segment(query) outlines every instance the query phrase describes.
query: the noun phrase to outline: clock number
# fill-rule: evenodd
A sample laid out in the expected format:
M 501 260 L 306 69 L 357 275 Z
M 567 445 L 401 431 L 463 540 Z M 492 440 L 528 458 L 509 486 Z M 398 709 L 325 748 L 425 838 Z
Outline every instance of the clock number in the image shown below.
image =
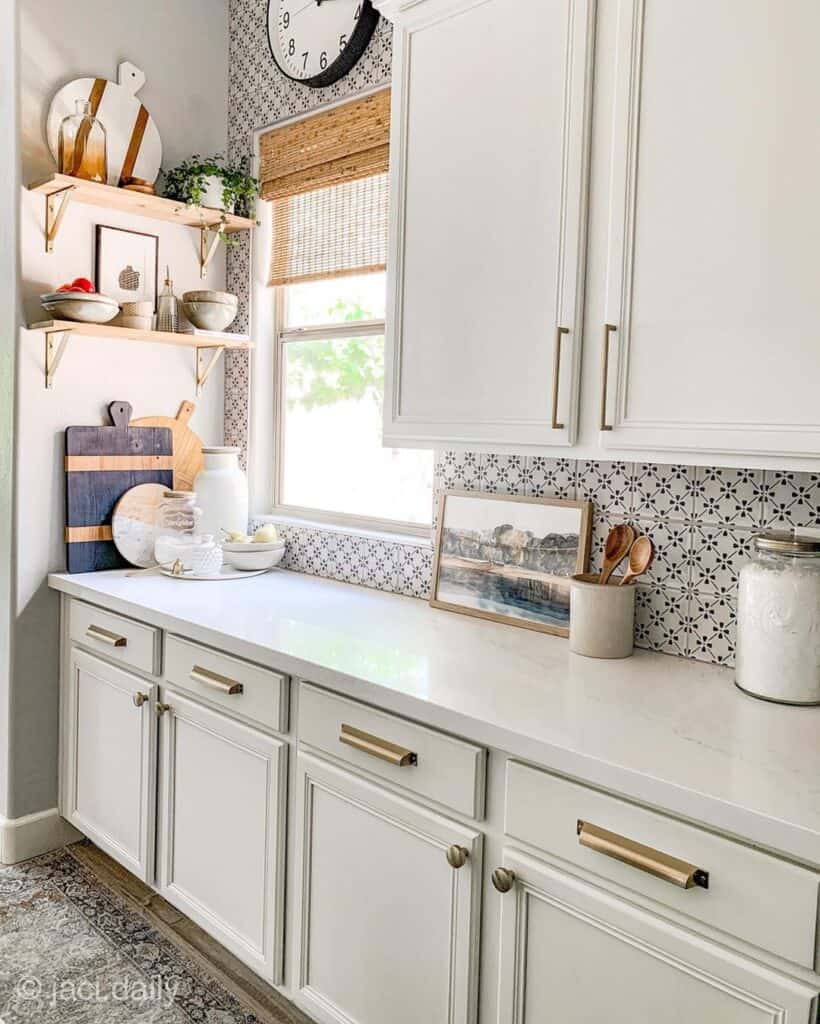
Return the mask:
M 303 70 L 306 70 L 309 56 L 309 50 L 301 54 L 303 61 Z
M 295 56 L 295 39 L 291 38 L 288 44 L 288 52 L 287 50 L 289 56 Z
M 327 68 L 328 60 L 326 51 L 322 51 L 320 58 L 320 68 L 323 70 Z
M 284 11 L 282 18 L 283 27 L 286 31 L 289 27 L 290 21 L 290 14 L 288 11 Z
M 347 44 L 347 34 L 341 34 L 339 41 L 339 47 L 340 51 L 344 50 Z

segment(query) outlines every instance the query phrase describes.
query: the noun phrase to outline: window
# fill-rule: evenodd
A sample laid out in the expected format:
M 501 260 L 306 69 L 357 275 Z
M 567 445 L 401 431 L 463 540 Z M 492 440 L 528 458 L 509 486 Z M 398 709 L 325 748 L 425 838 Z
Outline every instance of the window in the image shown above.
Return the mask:
M 276 294 L 276 443 L 275 504 L 285 511 L 424 528 L 432 518 L 433 452 L 381 448 L 384 395 L 384 331 L 386 287 L 390 89 L 383 89 L 278 126 L 260 138 L 261 195 L 273 201 L 273 229 L 270 278 Z
M 312 511 L 419 526 L 429 525 L 432 517 L 433 452 L 383 448 L 381 443 L 384 388 L 385 273 L 370 273 L 281 286 L 278 291 L 277 370 L 278 383 L 276 505 L 299 512 Z

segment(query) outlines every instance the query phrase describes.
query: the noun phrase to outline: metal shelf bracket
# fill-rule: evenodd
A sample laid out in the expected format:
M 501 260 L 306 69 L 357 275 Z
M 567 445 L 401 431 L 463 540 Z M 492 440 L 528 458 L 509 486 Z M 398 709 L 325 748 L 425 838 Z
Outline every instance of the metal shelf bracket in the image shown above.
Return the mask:
M 203 280 L 206 276 L 207 270 L 217 250 L 221 238 L 220 229 L 212 229 L 204 225 L 200 226 L 200 275 Z
M 196 392 L 197 396 L 201 395 L 206 382 L 225 350 L 225 346 L 218 346 L 216 347 L 201 347 L 196 349 Z M 211 354 L 209 359 L 207 354 Z
M 57 371 L 66 349 L 72 330 L 61 330 L 45 332 L 45 389 L 52 389 Z
M 74 185 L 49 194 L 45 198 L 45 245 L 47 253 L 52 253 L 54 249 L 54 243 L 74 190 Z

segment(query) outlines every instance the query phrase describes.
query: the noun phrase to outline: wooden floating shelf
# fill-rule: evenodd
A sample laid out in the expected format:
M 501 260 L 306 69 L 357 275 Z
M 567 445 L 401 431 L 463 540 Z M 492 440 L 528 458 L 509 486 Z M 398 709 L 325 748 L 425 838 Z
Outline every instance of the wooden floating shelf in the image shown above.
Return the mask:
M 45 335 L 45 387 L 51 389 L 69 339 L 73 335 L 79 336 L 104 337 L 113 340 L 121 339 L 146 343 L 157 343 L 192 349 L 196 352 L 195 370 L 197 394 L 201 393 L 207 379 L 225 350 L 251 350 L 254 344 L 245 336 L 236 334 L 195 330 L 193 334 L 187 334 L 157 331 L 146 331 L 107 324 L 95 324 L 64 320 L 47 320 L 29 324 L 27 329 L 43 331 Z
M 196 228 L 220 228 L 227 233 L 234 233 L 250 229 L 256 226 L 257 221 L 226 213 L 224 225 L 221 211 L 199 207 L 190 207 L 178 201 L 77 178 L 62 174 L 55 173 L 45 179 L 31 184 L 29 190 L 49 197 L 70 191 L 72 200 L 80 203 L 116 209 L 139 216 L 183 225 Z

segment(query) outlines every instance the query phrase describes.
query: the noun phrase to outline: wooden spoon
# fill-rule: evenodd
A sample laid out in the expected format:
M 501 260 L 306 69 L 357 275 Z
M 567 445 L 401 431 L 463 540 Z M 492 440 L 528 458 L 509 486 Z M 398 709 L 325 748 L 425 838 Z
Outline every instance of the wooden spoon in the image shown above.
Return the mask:
M 653 562 L 655 555 L 655 551 L 653 543 L 649 537 L 644 535 L 636 539 L 630 550 L 628 568 L 620 582 L 620 586 L 631 582 L 649 569 Z
M 613 572 L 630 551 L 635 540 L 635 531 L 629 524 L 619 524 L 610 530 L 606 540 L 602 569 L 599 578 L 599 584 L 606 585 Z

